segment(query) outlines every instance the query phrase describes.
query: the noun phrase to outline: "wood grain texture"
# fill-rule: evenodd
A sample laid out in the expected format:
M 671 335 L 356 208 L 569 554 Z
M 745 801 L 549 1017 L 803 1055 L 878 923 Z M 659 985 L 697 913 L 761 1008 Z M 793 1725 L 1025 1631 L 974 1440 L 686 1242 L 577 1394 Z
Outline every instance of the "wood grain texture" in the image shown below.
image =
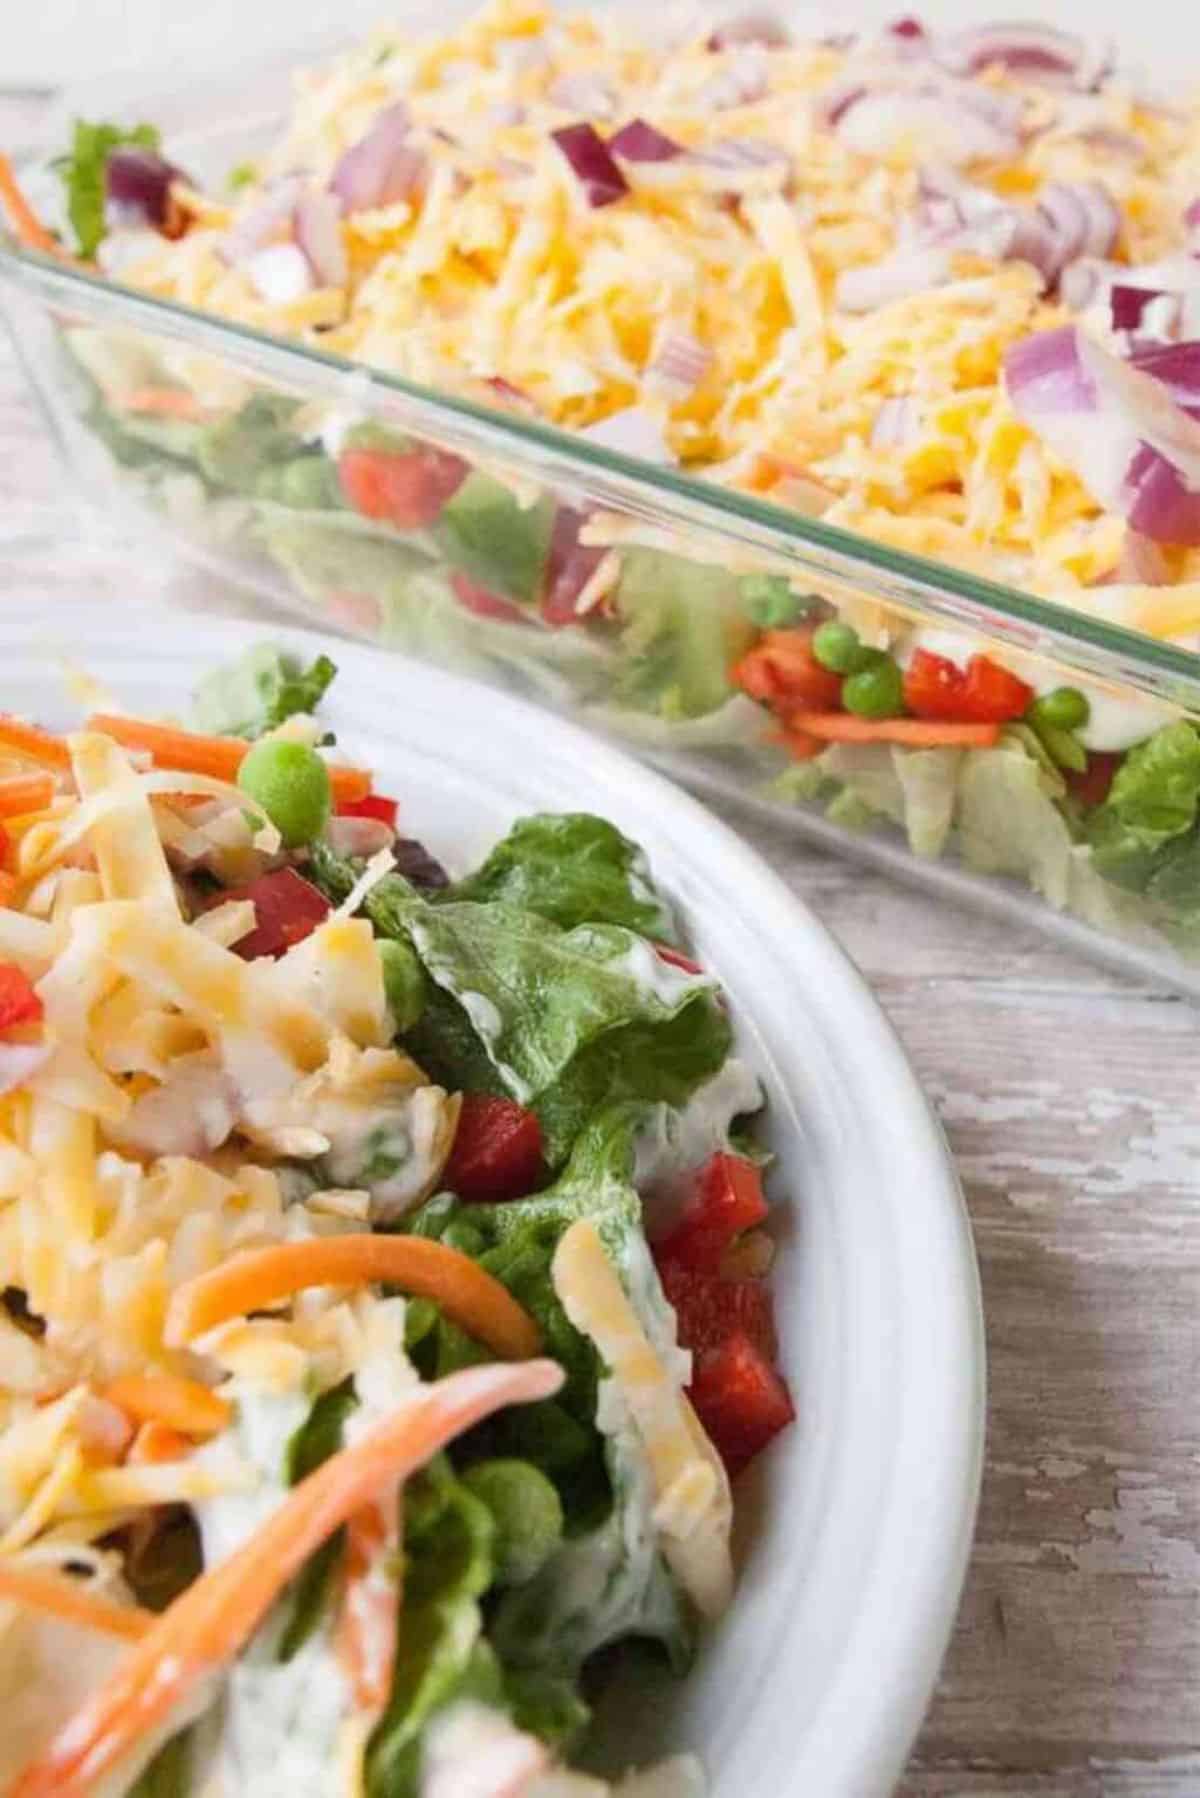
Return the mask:
M 1036 935 L 950 909 L 806 847 L 801 838 L 728 805 L 719 808 L 830 925 L 876 989 L 941 1116 L 964 1179 L 982 1266 L 990 1361 L 990 1437 L 977 1543 L 957 1629 L 934 1703 L 899 1792 L 902 1798 L 1191 1798 L 1200 1790 L 1200 1129 L 1196 1111 L 1198 1013 L 1161 991 L 1075 959 Z M 45 604 L 91 592 L 99 610 L 159 581 L 151 558 L 131 555 L 65 505 L 59 473 L 11 356 L 0 339 L 0 604 Z M 175 580 L 174 596 L 195 605 L 203 588 Z

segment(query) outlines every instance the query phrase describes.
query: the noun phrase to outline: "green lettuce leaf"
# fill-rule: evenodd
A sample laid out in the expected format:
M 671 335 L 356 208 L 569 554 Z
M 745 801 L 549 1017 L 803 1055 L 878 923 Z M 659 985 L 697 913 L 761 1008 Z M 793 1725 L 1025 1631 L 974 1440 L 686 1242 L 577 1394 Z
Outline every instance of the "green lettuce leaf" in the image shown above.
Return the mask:
M 254 494 L 263 471 L 296 456 L 303 447 L 293 424 L 300 402 L 286 395 L 264 391 L 255 394 L 236 411 L 204 427 L 197 443 L 196 456 L 201 470 L 212 483 L 238 493 Z
M 207 733 L 256 738 L 298 713 L 314 712 L 337 673 L 335 664 L 325 655 L 318 656 L 306 670 L 296 657 L 274 645 L 266 642 L 254 646 L 234 661 L 211 671 L 202 679 L 193 696 L 193 712 L 196 728 Z
M 451 890 L 451 898 L 484 903 L 499 901 L 529 910 L 568 930 L 582 923 L 616 924 L 659 941 L 675 942 L 675 923 L 670 909 L 654 888 L 644 854 L 639 847 L 603 818 L 581 814 L 539 814 L 521 819 L 489 855 L 483 866 Z
M 1071 892 L 1074 840 L 1069 825 L 1052 797 L 1040 765 L 1017 740 L 1006 740 L 991 750 L 972 750 L 965 755 L 959 787 L 958 836 L 961 855 L 966 865 L 981 872 L 1022 877 L 1059 910 L 1068 906 Z
M 836 794 L 829 806 L 829 814 L 837 822 L 852 822 L 846 810 L 849 803 L 866 810 L 857 814 L 862 824 L 879 815 L 905 828 L 913 854 L 935 859 L 945 847 L 954 819 L 963 752 L 952 749 L 913 750 L 884 744 L 831 745 L 812 766 L 813 774 L 800 781 L 796 796 L 803 799 L 824 798 L 823 786 L 812 791 L 815 774 L 836 783 Z
M 290 1609 L 279 1636 L 277 1654 L 281 1662 L 290 1661 L 314 1632 L 326 1612 L 332 1581 L 344 1549 L 344 1531 L 337 1531 L 324 1542 L 293 1581 L 284 1601 Z M 293 1487 L 342 1447 L 345 1422 L 357 1403 L 352 1381 L 347 1380 L 317 1397 L 307 1420 L 290 1438 L 286 1452 L 285 1473 L 288 1485 Z
M 191 1731 L 183 1731 L 173 1737 L 162 1747 L 129 1790 L 127 1798 L 188 1798 L 193 1790 L 191 1742 Z
M 1115 776 L 1107 799 L 1089 817 L 1087 831 L 1096 867 L 1109 880 L 1130 891 L 1147 893 L 1162 874 L 1162 898 L 1178 903 L 1184 862 L 1179 856 L 1179 841 L 1195 831 L 1200 803 L 1200 734 L 1193 725 L 1181 720 L 1162 728 L 1149 739 L 1129 752 Z M 1172 860 L 1178 865 L 1175 877 L 1164 872 Z
M 523 506 L 505 485 L 475 470 L 466 479 L 444 507 L 434 530 L 448 560 L 473 580 L 497 594 L 522 603 L 532 603 L 541 589 L 553 528 L 554 506 L 544 497 L 531 506 Z
M 679 719 L 701 716 L 721 708 L 734 692 L 729 668 L 752 644 L 758 629 L 745 613 L 739 579 L 722 568 L 687 560 L 666 551 L 637 547 L 625 551 L 615 607 L 623 625 L 620 644 L 624 666 L 612 697 L 620 705 L 629 705 Z
M 64 185 L 68 215 L 75 234 L 79 255 L 90 260 L 105 235 L 106 173 L 108 157 L 115 148 L 126 145 L 152 150 L 160 148 L 160 134 L 153 125 L 142 123 L 130 129 L 107 123 L 75 119 L 71 150 L 53 164 Z

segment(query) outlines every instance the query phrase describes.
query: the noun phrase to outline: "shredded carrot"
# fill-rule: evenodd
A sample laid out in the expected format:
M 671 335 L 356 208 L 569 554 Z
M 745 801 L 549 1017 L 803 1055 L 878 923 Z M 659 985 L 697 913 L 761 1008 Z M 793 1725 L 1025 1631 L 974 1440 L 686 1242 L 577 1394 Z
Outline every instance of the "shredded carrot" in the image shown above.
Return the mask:
M 826 742 L 864 743 L 889 742 L 914 747 L 990 748 L 998 742 L 1001 727 L 994 723 L 966 723 L 935 721 L 911 718 L 869 719 L 848 713 L 815 713 L 793 712 L 788 717 L 789 730 Z
M 203 1438 L 219 1433 L 229 1425 L 232 1414 L 228 1401 L 197 1380 L 169 1374 L 132 1374 L 116 1378 L 105 1387 L 103 1396 L 139 1423 L 158 1423 L 186 1436 Z
M 186 388 L 147 386 L 122 395 L 122 404 L 129 412 L 188 421 L 198 421 L 210 416 L 195 394 Z
M 451 1320 L 504 1359 L 521 1359 L 537 1354 L 542 1343 L 537 1325 L 501 1283 L 468 1256 L 435 1241 L 413 1236 L 355 1233 L 325 1238 L 294 1241 L 245 1250 L 177 1288 L 166 1316 L 165 1339 L 171 1346 L 182 1346 L 227 1320 L 269 1308 L 309 1287 L 385 1283 L 439 1303 Z
M 41 811 L 47 808 L 54 799 L 57 789 L 55 777 L 49 773 L 22 775 L 0 780 L 0 818 L 14 818 Z
M 785 746 L 795 760 L 809 760 L 822 753 L 826 745 L 819 739 L 800 730 L 786 729 L 770 733 L 767 740 Z
M 52 768 L 66 770 L 71 767 L 70 750 L 65 740 L 37 726 L 5 713 L 0 713 L 0 747 L 9 748 L 28 759 Z
M 397 1642 L 397 1621 L 402 1603 L 399 1573 L 389 1575 L 386 1569 L 402 1566 L 399 1519 L 401 1502 L 399 1493 L 355 1513 L 347 1522 L 344 1581 L 334 1635 L 338 1660 L 346 1672 L 359 1712 L 372 1717 L 380 1716 L 391 1692 Z
M 116 1785 L 146 1740 L 179 1726 L 211 1680 L 241 1651 L 279 1594 L 321 1544 L 364 1507 L 377 1503 L 458 1436 L 506 1405 L 541 1401 L 560 1389 L 563 1370 L 544 1359 L 511 1366 L 493 1364 L 466 1369 L 414 1391 L 391 1416 L 301 1480 L 238 1549 L 190 1585 L 161 1615 L 43 1750 L 10 1784 L 6 1798 L 89 1798 Z
M 20 884 L 16 876 L 9 872 L 0 870 L 0 908 L 12 908 Z
M 146 1465 L 175 1462 L 186 1459 L 196 1446 L 191 1439 L 162 1423 L 151 1421 L 141 1424 L 126 1457 L 126 1463 L 132 1465 Z
M 0 207 L 7 215 L 13 232 L 25 247 L 50 255 L 61 256 L 63 252 L 57 240 L 40 222 L 24 195 L 8 158 L 0 152 Z
M 155 1621 L 153 1614 L 138 1607 L 121 1605 L 113 1600 L 91 1592 L 83 1582 L 68 1576 L 0 1559 L 0 1599 L 106 1634 L 133 1640 L 143 1637 Z
M 234 783 L 241 763 L 253 745 L 242 739 L 202 735 L 137 719 L 98 713 L 87 720 L 87 729 L 104 733 L 128 749 L 147 751 L 156 766 L 204 775 Z M 333 763 L 328 766 L 335 803 L 362 800 L 370 790 L 372 777 L 368 771 Z

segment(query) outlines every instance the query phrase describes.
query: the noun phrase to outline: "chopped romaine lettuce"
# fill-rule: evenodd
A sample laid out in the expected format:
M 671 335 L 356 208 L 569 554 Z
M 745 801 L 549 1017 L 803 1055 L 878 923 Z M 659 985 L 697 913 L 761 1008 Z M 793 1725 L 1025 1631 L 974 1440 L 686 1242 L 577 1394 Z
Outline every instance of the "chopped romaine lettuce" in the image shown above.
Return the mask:
M 625 664 L 614 696 L 618 703 L 643 708 L 671 718 L 691 718 L 715 711 L 732 696 L 730 668 L 756 637 L 756 628 L 743 609 L 739 579 L 720 568 L 687 560 L 664 551 L 638 548 L 625 551 L 615 608 L 623 624 L 621 643 Z
M 1095 865 L 1106 878 L 1129 891 L 1147 893 L 1161 879 L 1160 897 L 1168 904 L 1176 904 L 1184 891 L 1178 873 L 1185 865 L 1181 841 L 1195 831 L 1200 803 L 1200 734 L 1193 725 L 1181 720 L 1166 726 L 1129 752 L 1115 776 L 1106 801 L 1093 812 L 1087 824 Z M 1177 868 L 1175 877 L 1167 871 L 1172 863 Z
M 965 864 L 982 872 L 1023 877 L 1056 908 L 1063 909 L 1069 900 L 1073 843 L 1071 830 L 1049 791 L 1040 765 L 1018 741 L 1007 741 L 990 750 L 973 750 L 965 756 L 959 788 L 958 839 Z
M 233 662 L 207 673 L 193 696 L 193 716 L 198 730 L 216 734 L 256 738 L 298 713 L 312 713 L 317 707 L 337 672 L 334 662 L 320 654 L 306 670 L 296 657 L 270 643 L 257 644 Z
M 102 122 L 94 123 L 76 118 L 70 152 L 55 161 L 54 166 L 64 185 L 69 219 L 75 233 L 80 257 L 91 259 L 105 235 L 106 173 L 108 156 L 122 144 L 149 150 L 159 149 L 160 134 L 154 126 L 144 123 L 128 128 Z
M 283 394 L 263 391 L 255 394 L 237 410 L 204 427 L 197 443 L 196 458 L 202 471 L 214 484 L 245 494 L 255 494 L 264 470 L 298 455 L 304 447 L 292 423 L 301 403 Z
M 643 851 L 606 820 L 588 813 L 540 814 L 521 819 L 489 855 L 482 867 L 448 892 L 447 897 L 478 902 L 502 901 L 532 911 L 567 930 L 584 923 L 617 924 L 659 941 L 674 942 L 676 926 L 670 908 L 655 890 Z
M 449 562 L 495 595 L 530 604 L 540 593 L 549 551 L 554 514 L 553 504 L 544 497 L 531 506 L 522 506 L 508 488 L 483 473 L 472 472 L 443 508 L 435 529 Z
M 343 1554 L 344 1532 L 335 1532 L 308 1562 L 294 1581 L 285 1601 L 289 1611 L 278 1638 L 278 1658 L 285 1662 L 291 1660 L 315 1630 L 326 1610 L 333 1576 Z M 316 1398 L 309 1416 L 291 1438 L 286 1451 L 285 1469 L 288 1485 L 295 1485 L 342 1447 L 345 1420 L 357 1402 L 351 1381 L 345 1381 Z

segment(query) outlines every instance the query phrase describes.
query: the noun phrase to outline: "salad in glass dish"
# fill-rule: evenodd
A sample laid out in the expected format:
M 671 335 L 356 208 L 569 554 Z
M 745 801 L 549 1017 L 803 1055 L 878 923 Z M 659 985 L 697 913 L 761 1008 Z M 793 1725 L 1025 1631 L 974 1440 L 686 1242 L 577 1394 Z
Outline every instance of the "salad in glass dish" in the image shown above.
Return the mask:
M 776 1360 L 763 1156 L 749 1131 L 762 1088 L 734 1051 L 726 998 L 693 960 L 639 849 L 599 816 L 524 817 L 475 869 L 456 879 L 399 828 L 404 808 L 330 740 L 315 711 L 335 669 L 263 645 L 202 681 L 187 726 L 99 709 L 69 735 L 0 714 L 0 1266 L 0 1690 L 4 1693 L 3 1788 L 13 1798 L 235 1798 L 280 1792 L 391 1798 L 694 1798 L 704 1778 L 687 1756 L 608 1783 L 571 1770 L 611 1657 L 654 1652 L 685 1674 L 701 1630 L 733 1600 L 731 1481 L 794 1415 Z
M 1187 650 L 1200 645 L 1200 289 L 1196 245 L 1200 144 L 1196 107 L 1155 96 L 1108 52 L 1045 24 L 933 31 L 914 18 L 802 40 L 763 14 L 699 25 L 609 11 L 556 14 L 536 0 L 498 0 L 453 35 L 422 39 L 389 29 L 297 81 L 292 117 L 267 151 L 205 182 L 165 154 L 153 125 L 78 124 L 60 163 L 61 222 L 39 222 L 10 180 L 10 212 L 26 239 L 186 318 L 190 310 L 306 347 L 328 374 L 360 364 L 510 418 L 567 432 L 583 457 L 570 490 L 512 455 L 470 456 L 356 398 L 352 375 L 316 398 L 170 333 L 68 321 L 61 336 L 87 425 L 135 485 L 185 531 L 250 551 L 260 584 L 292 594 L 342 628 L 514 683 L 658 754 L 703 756 L 779 801 L 823 808 L 840 824 L 898 824 L 913 852 L 1024 879 L 1053 904 L 1128 938 L 1194 944 L 1200 739 L 1182 707 L 1051 666 L 1014 643 L 931 626 L 863 572 L 825 587 L 762 527 L 800 515 L 901 555 L 919 556 Z M 645 502 L 624 506 L 588 489 L 586 452 L 600 449 L 765 505 L 725 535 L 672 527 Z

